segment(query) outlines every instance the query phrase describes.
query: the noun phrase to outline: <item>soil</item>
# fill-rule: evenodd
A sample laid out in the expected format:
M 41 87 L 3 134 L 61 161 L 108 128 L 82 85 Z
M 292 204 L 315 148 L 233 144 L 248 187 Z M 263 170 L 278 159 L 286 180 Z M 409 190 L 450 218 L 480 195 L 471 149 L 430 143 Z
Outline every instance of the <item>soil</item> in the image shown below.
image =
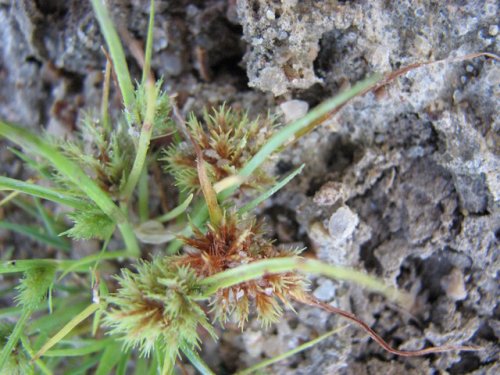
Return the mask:
M 344 265 L 367 271 L 415 295 L 415 306 L 395 306 L 377 294 L 369 294 L 358 287 L 322 278 L 312 279 L 312 292 L 319 299 L 357 314 L 392 344 L 402 349 L 417 349 L 427 345 L 474 344 L 483 347 L 483 351 L 442 354 L 408 359 L 388 355 L 356 327 L 352 326 L 311 349 L 264 370 L 273 374 L 500 374 L 498 341 L 500 337 L 499 276 L 500 198 L 500 117 L 498 113 L 500 90 L 500 64 L 490 59 L 480 58 L 416 69 L 380 91 L 360 97 L 275 159 L 275 174 L 283 174 L 306 162 L 304 171 L 260 210 L 280 244 L 307 245 L 309 254 L 336 265 Z M 182 111 L 200 113 L 203 107 L 224 103 L 256 113 L 285 111 L 284 119 L 313 106 L 375 71 L 388 72 L 409 64 L 486 51 L 499 54 L 498 1 L 488 0 L 446 2 L 431 1 L 229 0 L 157 1 L 153 67 L 156 75 L 164 77 L 164 90 L 177 95 Z M 0 118 L 53 134 L 70 134 L 78 128 L 79 109 L 98 107 L 105 60 L 101 48 L 103 41 L 88 1 L 74 0 L 0 0 Z M 205 342 L 203 355 L 217 374 L 228 374 L 290 349 L 330 329 L 346 323 L 342 319 L 311 307 L 296 306 L 297 314 L 289 310 L 280 323 L 264 331 L 253 321 L 243 333 L 230 327 L 222 333 L 219 343 Z M 143 42 L 147 28 L 149 0 L 109 0 L 113 16 L 127 45 Z M 1 142 L 1 171 L 15 178 L 27 173 Z M 0 236 L 12 246 L 19 257 L 30 256 L 30 242 L 2 230 Z M 13 222 L 27 221 L 20 212 L 9 210 Z M 139 67 L 129 54 L 132 75 L 139 78 Z M 119 109 L 119 97 L 115 95 L 115 107 Z

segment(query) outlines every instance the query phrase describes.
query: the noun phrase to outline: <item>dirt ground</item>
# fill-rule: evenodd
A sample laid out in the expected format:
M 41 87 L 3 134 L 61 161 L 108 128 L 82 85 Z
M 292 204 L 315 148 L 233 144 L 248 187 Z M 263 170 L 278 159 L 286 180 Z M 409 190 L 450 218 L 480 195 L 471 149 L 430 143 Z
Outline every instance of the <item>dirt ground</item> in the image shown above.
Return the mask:
M 319 345 L 266 369 L 269 374 L 500 374 L 498 341 L 500 336 L 499 276 L 500 198 L 500 119 L 498 111 L 500 92 L 500 64 L 490 59 L 480 58 L 469 61 L 436 65 L 414 70 L 379 92 L 359 98 L 275 160 L 275 174 L 283 174 L 306 162 L 305 171 L 260 210 L 280 244 L 298 244 L 323 261 L 368 271 L 415 295 L 415 306 L 395 306 L 377 294 L 369 294 L 358 287 L 321 278 L 313 279 L 312 287 L 315 297 L 357 314 L 393 345 L 403 349 L 418 349 L 425 345 L 474 344 L 485 348 L 481 351 L 446 354 L 407 359 L 386 354 L 360 330 L 351 326 Z M 373 72 L 388 72 L 409 64 L 486 51 L 499 54 L 499 5 L 496 0 L 454 1 L 403 1 L 263 0 L 157 1 L 153 67 L 157 76 L 164 76 L 164 89 L 177 94 L 183 113 L 225 103 L 248 110 L 252 115 L 269 111 L 291 116 L 315 105 Z M 105 59 L 99 47 L 104 44 L 88 1 L 73 0 L 0 0 L 0 117 L 35 129 L 45 128 L 51 134 L 69 134 L 77 128 L 79 109 L 98 106 Z M 204 357 L 218 374 L 228 374 L 296 346 L 345 322 L 339 318 L 313 308 L 297 306 L 297 314 L 287 311 L 285 320 L 265 331 L 252 321 L 243 333 L 229 327 L 218 343 L 204 342 Z M 143 41 L 147 27 L 149 0 L 109 0 L 113 16 L 127 45 Z M 1 143 L 1 171 L 17 178 L 25 172 Z M 29 256 L 28 241 L 2 231 L 0 237 L 8 238 L 19 256 Z M 139 67 L 129 55 L 133 74 L 139 78 Z M 12 211 L 13 220 L 24 221 L 21 213 Z

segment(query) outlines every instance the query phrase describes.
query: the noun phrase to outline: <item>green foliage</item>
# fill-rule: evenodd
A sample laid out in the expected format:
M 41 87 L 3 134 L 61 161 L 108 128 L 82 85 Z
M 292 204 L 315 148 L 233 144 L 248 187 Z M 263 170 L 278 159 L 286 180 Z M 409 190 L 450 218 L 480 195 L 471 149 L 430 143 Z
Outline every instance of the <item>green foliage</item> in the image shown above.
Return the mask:
M 1 374 L 16 375 L 24 375 L 32 373 L 32 366 L 29 361 L 29 359 L 22 347 L 18 346 L 11 352 L 6 361 L 3 367 L 0 372 Z M 7 344 L 9 336 L 15 327 L 12 325 L 0 322 L 0 347 L 4 348 L 3 347 Z
M 115 223 L 96 206 L 91 206 L 85 210 L 77 210 L 67 215 L 73 220 L 73 227 L 61 234 L 71 237 L 78 240 L 90 239 L 94 238 L 104 240 L 109 238 L 115 230 Z
M 119 336 L 124 342 L 126 348 L 138 348 L 144 356 L 150 355 L 157 344 L 170 359 L 176 359 L 180 346 L 197 347 L 200 341 L 197 329 L 200 325 L 215 338 L 215 333 L 200 305 L 195 300 L 199 295 L 199 281 L 194 271 L 186 267 L 176 267 L 166 258 L 157 258 L 150 262 L 142 261 L 137 264 L 137 273 L 123 268 L 121 275 L 116 277 L 120 287 L 116 293 L 110 295 L 106 300 L 112 307 L 107 313 L 104 324 L 110 328 L 110 333 Z
M 111 131 L 107 131 L 94 116 L 87 114 L 83 117 L 80 130 L 77 134 L 76 139 L 70 140 L 55 141 L 62 153 L 79 165 L 84 171 L 96 181 L 101 189 L 116 197 L 124 186 L 130 173 L 135 155 L 134 139 L 127 125 L 119 121 Z M 75 192 L 81 191 L 78 185 L 73 183 L 56 172 L 56 182 Z

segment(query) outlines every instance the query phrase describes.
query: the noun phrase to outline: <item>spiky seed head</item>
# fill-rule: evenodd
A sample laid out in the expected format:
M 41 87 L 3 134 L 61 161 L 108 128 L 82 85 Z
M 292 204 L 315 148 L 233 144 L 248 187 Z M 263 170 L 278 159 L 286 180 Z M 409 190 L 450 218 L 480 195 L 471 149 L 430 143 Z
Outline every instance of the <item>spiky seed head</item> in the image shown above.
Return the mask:
M 187 345 L 194 348 L 200 341 L 197 330 L 200 325 L 215 338 L 215 333 L 204 312 L 198 304 L 192 299 L 199 293 L 198 278 L 194 271 L 184 266 L 173 266 L 174 256 L 162 259 L 157 258 L 150 262 L 143 261 L 137 264 L 137 272 L 133 272 L 127 269 L 122 270 L 121 275 L 116 278 L 120 286 L 117 292 L 108 296 L 108 302 L 111 306 L 105 317 L 105 325 L 110 328 L 110 333 L 120 336 L 127 348 L 138 348 L 143 356 L 147 356 L 157 343 L 172 358 L 176 358 L 180 345 Z
M 46 265 L 44 266 L 34 267 L 29 269 L 25 272 L 24 276 L 20 283 L 16 288 L 18 293 L 15 299 L 19 305 L 26 309 L 35 310 L 46 297 L 49 289 L 53 282 L 56 271 L 56 267 L 52 265 Z
M 193 269 L 199 277 L 207 277 L 222 271 L 259 260 L 278 257 L 291 256 L 290 252 L 278 248 L 263 236 L 262 226 L 254 220 L 246 220 L 242 221 L 234 214 L 226 213 L 221 225 L 217 228 L 209 227 L 205 234 L 195 229 L 194 238 L 183 238 L 184 243 L 189 246 L 190 251 L 179 257 L 176 262 L 182 265 L 187 265 Z M 223 324 L 228 320 L 230 316 L 234 316 L 242 329 L 247 320 L 251 305 L 256 309 L 258 318 L 265 327 L 278 320 L 283 311 L 278 301 L 291 308 L 290 300 L 305 300 L 305 295 L 307 291 L 307 280 L 301 275 L 294 272 L 266 275 L 260 278 L 219 290 L 211 300 L 212 310 L 215 314 L 215 318 Z
M 193 114 L 188 119 L 188 130 L 195 141 L 201 149 L 207 165 L 207 172 L 213 184 L 225 178 L 235 174 L 257 153 L 273 132 L 274 120 L 269 116 L 250 120 L 246 113 L 230 109 L 223 105 L 218 109 L 214 109 L 211 113 L 204 111 L 201 123 Z M 196 155 L 193 147 L 187 140 L 167 149 L 162 160 L 166 161 L 166 170 L 173 175 L 179 188 L 184 191 L 199 191 L 200 186 L 196 170 Z M 252 179 L 246 182 L 242 188 L 256 188 L 273 182 L 273 178 L 266 173 L 263 169 L 259 168 L 253 175 Z

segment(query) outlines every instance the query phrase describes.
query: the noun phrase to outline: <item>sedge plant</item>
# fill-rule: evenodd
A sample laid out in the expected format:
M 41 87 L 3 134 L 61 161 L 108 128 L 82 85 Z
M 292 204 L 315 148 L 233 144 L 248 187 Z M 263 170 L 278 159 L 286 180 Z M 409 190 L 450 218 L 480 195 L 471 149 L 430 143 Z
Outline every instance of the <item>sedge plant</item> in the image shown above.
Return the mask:
M 0 176 L 0 190 L 11 192 L 0 204 L 14 204 L 43 221 L 44 231 L 1 221 L 2 227 L 28 235 L 41 244 L 52 246 L 60 255 L 52 259 L 2 260 L 0 274 L 19 280 L 16 289 L 1 292 L 15 294 L 15 307 L 0 309 L 0 372 L 9 374 L 52 373 L 64 366 L 66 373 L 126 374 L 132 368 L 136 374 L 173 374 L 180 358 L 185 358 L 203 374 L 213 373 L 199 354 L 205 339 L 217 340 L 216 324 L 223 328 L 231 319 L 242 329 L 254 314 L 265 328 L 280 319 L 285 308 L 306 304 L 343 316 L 363 329 L 387 351 L 400 356 L 415 356 L 454 350 L 477 350 L 473 347 L 431 347 L 415 351 L 403 351 L 393 348 L 366 324 L 352 314 L 316 300 L 309 292 L 307 274 L 321 275 L 358 284 L 398 302 L 408 303 L 407 295 L 364 273 L 299 256 L 302 249 L 284 250 L 268 239 L 265 226 L 255 216 L 254 209 L 301 172 L 303 165 L 279 181 L 267 172 L 265 161 L 311 130 L 353 98 L 375 89 L 409 70 L 405 69 L 385 75 L 376 74 L 321 104 L 297 121 L 280 127 L 271 115 L 251 120 L 246 114 L 225 106 L 206 110 L 201 120 L 191 114 L 185 122 L 168 95 L 162 91 L 162 80 L 154 80 L 151 68 L 154 16 L 154 0 L 151 4 L 141 81 L 133 84 L 122 45 L 106 8 L 100 0 L 90 0 L 109 51 L 104 80 L 102 106 L 98 111 L 88 110 L 82 117 L 79 133 L 72 139 L 60 140 L 34 134 L 16 125 L 0 121 L 0 135 L 25 151 L 13 150 L 44 184 Z M 166 172 L 174 178 L 180 200 L 176 208 L 150 219 L 148 181 L 155 157 L 163 164 Z M 101 251 L 77 260 L 67 256 L 71 248 L 69 238 L 76 240 L 96 239 L 102 242 Z M 108 110 L 112 74 L 116 75 L 118 93 L 123 101 L 122 115 L 114 118 Z M 69 225 L 46 209 L 41 200 L 68 207 Z M 330 334 L 326 334 L 278 358 L 266 361 L 242 372 L 248 373 L 315 344 Z M 171 144 L 163 150 L 153 149 L 151 140 L 173 133 Z M 165 245 L 162 253 L 150 256 L 148 244 Z M 121 250 L 108 250 L 111 238 L 124 244 Z M 244 196 L 247 203 L 241 206 L 234 196 Z

